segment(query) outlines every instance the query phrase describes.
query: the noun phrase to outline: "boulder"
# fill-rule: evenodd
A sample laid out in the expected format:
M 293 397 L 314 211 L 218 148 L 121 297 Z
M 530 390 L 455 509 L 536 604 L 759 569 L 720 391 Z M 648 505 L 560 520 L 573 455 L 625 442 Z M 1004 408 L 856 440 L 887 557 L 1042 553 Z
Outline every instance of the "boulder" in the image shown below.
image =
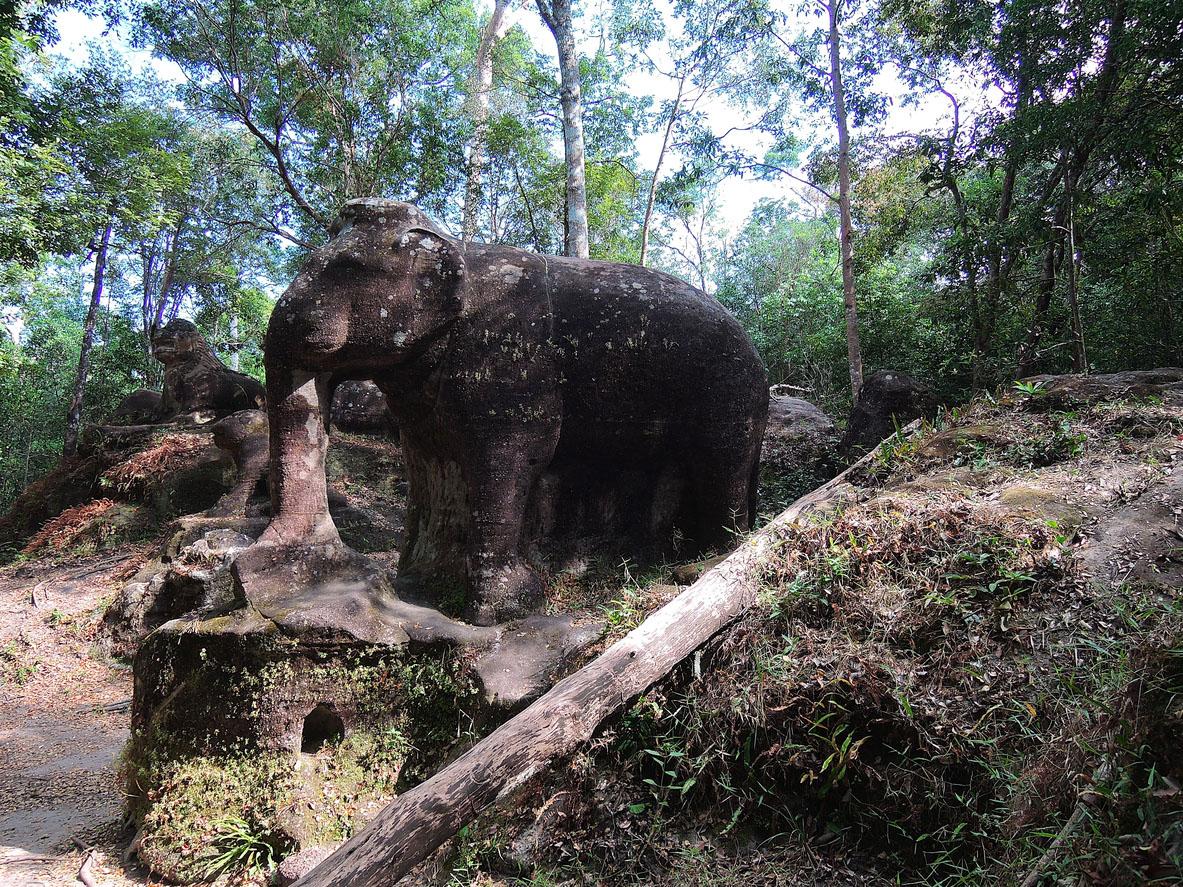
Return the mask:
M 335 390 L 331 408 L 331 422 L 336 429 L 349 432 L 385 433 L 397 438 L 397 424 L 389 409 L 386 397 L 373 382 L 366 380 L 347 380 L 339 384 Z
M 1151 370 L 1132 370 L 1107 374 L 1085 375 L 1056 375 L 1044 374 L 1021 380 L 1036 392 L 1028 398 L 1029 404 L 1057 408 L 1079 406 L 1112 399 L 1158 397 L 1169 403 L 1183 407 L 1183 368 L 1169 367 Z
M 106 424 L 116 426 L 135 425 L 152 423 L 159 418 L 162 407 L 162 395 L 157 391 L 146 389 L 138 389 L 122 399 L 115 409 L 108 418 Z
M 847 424 L 846 432 L 841 443 L 841 449 L 849 455 L 858 455 L 872 448 L 903 426 L 918 418 L 929 418 L 935 414 L 938 403 L 931 389 L 908 374 L 892 370 L 879 370 L 866 377 Z
M 816 406 L 801 398 L 774 394 L 770 398 L 768 419 L 761 454 L 760 508 L 765 512 L 778 512 L 801 496 L 819 487 L 837 473 L 840 457 L 839 437 L 832 419 Z

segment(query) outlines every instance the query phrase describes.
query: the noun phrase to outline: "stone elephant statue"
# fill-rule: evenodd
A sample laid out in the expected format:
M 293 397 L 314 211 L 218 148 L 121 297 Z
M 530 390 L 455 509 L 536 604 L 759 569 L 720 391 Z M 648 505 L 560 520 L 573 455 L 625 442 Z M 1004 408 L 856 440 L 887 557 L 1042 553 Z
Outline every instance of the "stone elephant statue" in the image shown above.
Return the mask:
M 584 551 L 658 557 L 677 544 L 684 555 L 726 546 L 753 518 L 758 459 L 768 406 L 767 377 L 753 345 L 735 319 L 711 297 L 668 275 L 636 266 L 537 255 L 516 248 L 459 242 L 410 204 L 367 199 L 348 202 L 328 243 L 314 252 L 273 311 L 266 339 L 267 402 L 270 416 L 273 519 L 259 544 L 278 545 L 339 541 L 328 511 L 324 468 L 330 403 L 335 385 L 344 379 L 372 379 L 385 394 L 399 426 L 409 482 L 406 535 L 396 581 L 401 593 L 486 623 L 522 616 L 543 603 L 543 586 L 526 559 L 582 545 Z

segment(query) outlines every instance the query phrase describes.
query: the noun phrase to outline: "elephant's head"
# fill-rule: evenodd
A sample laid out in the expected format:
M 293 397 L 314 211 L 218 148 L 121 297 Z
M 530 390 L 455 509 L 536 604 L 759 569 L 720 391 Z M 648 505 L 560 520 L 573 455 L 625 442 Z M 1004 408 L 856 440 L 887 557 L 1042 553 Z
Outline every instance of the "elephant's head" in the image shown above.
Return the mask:
M 339 378 L 369 378 L 415 358 L 446 334 L 464 309 L 465 271 L 463 248 L 412 205 L 391 201 L 367 199 L 348 202 L 333 229 L 333 239 L 313 253 L 274 309 L 267 332 L 265 354 L 271 437 L 271 478 L 273 521 L 261 542 L 335 541 L 337 534 L 328 513 L 324 466 L 332 383 Z
M 436 227 L 421 211 L 407 203 L 374 199 L 349 200 L 332 229 L 333 238 L 310 256 L 303 269 L 276 305 L 268 330 L 266 349 L 269 362 L 274 356 L 287 366 L 313 371 L 349 372 L 391 366 L 414 354 L 447 330 L 463 308 L 465 267 L 461 245 Z

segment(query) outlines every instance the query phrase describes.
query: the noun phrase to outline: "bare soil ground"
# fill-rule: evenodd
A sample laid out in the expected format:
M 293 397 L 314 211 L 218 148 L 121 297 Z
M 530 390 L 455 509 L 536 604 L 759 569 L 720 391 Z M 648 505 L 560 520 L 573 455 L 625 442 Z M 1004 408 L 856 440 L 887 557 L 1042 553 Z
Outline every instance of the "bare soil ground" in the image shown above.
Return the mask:
M 128 734 L 128 707 L 133 689 L 130 667 L 106 658 L 94 645 L 95 629 L 107 602 L 141 554 L 140 548 L 125 547 L 113 552 L 56 561 L 42 560 L 0 568 L 0 884 L 10 887 L 77 884 L 77 874 L 91 847 L 94 851 L 89 870 L 98 886 L 113 887 L 151 882 L 123 869 L 121 856 L 131 837 L 123 826 L 117 771 L 119 754 Z

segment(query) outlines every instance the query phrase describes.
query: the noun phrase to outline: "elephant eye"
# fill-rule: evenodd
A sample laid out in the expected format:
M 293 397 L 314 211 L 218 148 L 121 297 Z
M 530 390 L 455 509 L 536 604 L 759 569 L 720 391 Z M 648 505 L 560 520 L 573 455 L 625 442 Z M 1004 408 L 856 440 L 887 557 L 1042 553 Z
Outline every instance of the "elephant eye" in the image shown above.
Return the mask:
M 360 261 L 352 256 L 346 255 L 340 255 L 331 260 L 326 270 L 330 274 L 341 277 L 350 277 L 359 275 L 365 272 L 366 268 Z

